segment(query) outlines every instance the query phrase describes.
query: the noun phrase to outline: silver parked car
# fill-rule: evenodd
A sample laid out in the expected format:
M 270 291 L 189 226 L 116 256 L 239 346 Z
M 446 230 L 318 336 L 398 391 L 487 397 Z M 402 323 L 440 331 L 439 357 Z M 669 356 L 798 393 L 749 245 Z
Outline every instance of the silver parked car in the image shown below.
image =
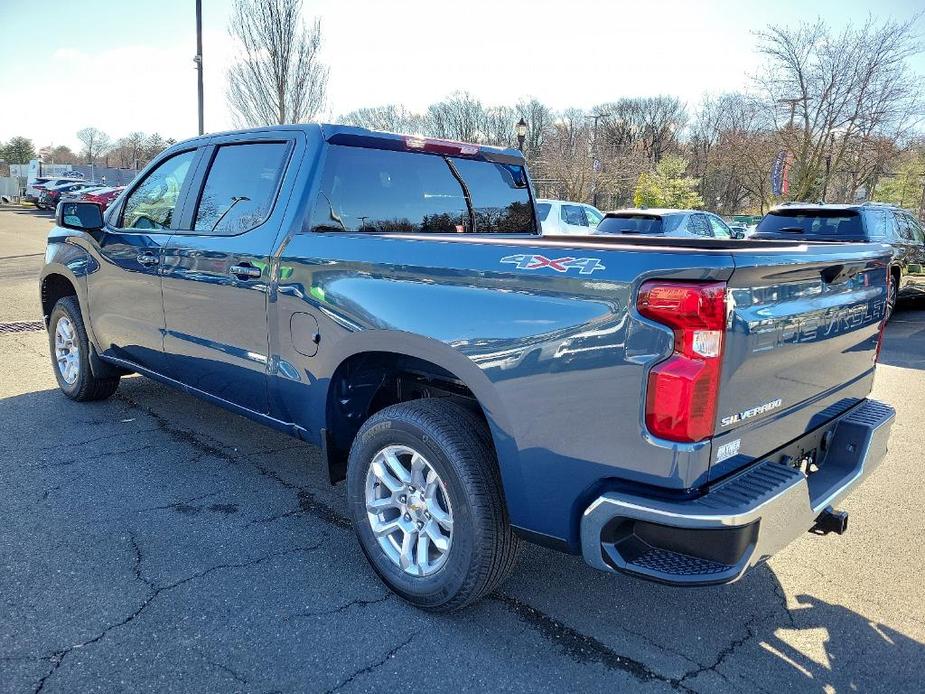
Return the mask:
M 722 239 L 729 239 L 738 237 L 718 215 L 707 212 L 694 210 L 631 208 L 606 213 L 597 228 L 598 234 L 628 234 L 652 236 L 717 238 Z

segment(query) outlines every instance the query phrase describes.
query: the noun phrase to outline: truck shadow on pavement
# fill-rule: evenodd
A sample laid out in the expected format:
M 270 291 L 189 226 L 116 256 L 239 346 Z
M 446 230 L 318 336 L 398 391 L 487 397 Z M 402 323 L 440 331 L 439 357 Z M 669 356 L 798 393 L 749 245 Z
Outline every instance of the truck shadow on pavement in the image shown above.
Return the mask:
M 884 335 L 880 363 L 899 367 L 925 370 L 925 297 L 900 301 L 893 316 L 887 325 Z
M 460 614 L 426 615 L 390 596 L 365 563 L 346 516 L 342 486 L 330 488 L 315 448 L 139 377 L 126 379 L 110 402 L 82 405 L 65 400 L 55 389 L 0 399 L 0 450 L 5 453 L 0 499 L 5 507 L 0 556 L 8 557 L 0 575 L 0 690 L 81 691 L 94 687 L 158 690 L 165 682 L 182 681 L 193 690 L 252 691 L 270 688 L 290 691 L 378 690 L 402 683 L 425 662 L 444 670 L 456 690 L 611 690 L 647 684 L 660 691 L 909 690 L 921 688 L 925 645 L 899 630 L 813 593 L 832 594 L 832 582 L 811 566 L 789 583 L 829 587 L 829 592 L 794 589 L 791 595 L 766 564 L 731 586 L 680 590 L 617 575 L 595 572 L 577 559 L 534 546 L 525 547 L 517 569 L 500 591 Z

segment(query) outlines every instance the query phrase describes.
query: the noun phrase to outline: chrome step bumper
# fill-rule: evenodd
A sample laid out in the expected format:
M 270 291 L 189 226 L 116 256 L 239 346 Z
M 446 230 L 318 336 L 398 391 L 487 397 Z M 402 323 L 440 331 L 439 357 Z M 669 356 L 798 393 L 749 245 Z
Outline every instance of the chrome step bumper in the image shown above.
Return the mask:
M 808 476 L 798 469 L 781 463 L 776 455 L 716 485 L 700 498 L 682 501 L 654 499 L 616 492 L 605 493 L 589 505 L 581 520 L 582 555 L 589 565 L 605 571 L 618 571 L 666 583 L 682 585 L 707 585 L 736 581 L 750 567 L 770 557 L 812 527 L 824 509 L 837 503 L 880 464 L 886 453 L 890 430 L 895 416 L 893 407 L 868 399 L 836 421 L 821 469 Z

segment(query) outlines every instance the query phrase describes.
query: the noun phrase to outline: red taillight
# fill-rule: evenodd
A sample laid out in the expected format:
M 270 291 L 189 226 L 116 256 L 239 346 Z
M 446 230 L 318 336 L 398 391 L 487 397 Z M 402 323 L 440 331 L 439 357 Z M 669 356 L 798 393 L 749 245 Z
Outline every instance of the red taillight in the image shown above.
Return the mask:
M 466 155 L 471 156 L 479 153 L 479 146 L 477 145 L 446 140 L 416 137 L 405 137 L 405 144 L 406 148 L 447 155 Z
M 653 367 L 648 376 L 645 415 L 647 429 L 657 437 L 680 442 L 696 442 L 711 437 L 714 431 L 726 318 L 725 282 L 704 283 L 669 281 L 651 281 L 643 284 L 637 297 L 637 308 L 641 315 L 672 328 L 674 335 L 674 352 L 669 358 Z

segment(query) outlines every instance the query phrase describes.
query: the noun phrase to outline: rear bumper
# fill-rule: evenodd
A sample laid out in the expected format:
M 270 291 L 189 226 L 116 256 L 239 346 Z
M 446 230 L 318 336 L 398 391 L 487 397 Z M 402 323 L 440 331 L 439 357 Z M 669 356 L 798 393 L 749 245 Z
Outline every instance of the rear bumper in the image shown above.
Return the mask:
M 605 493 L 589 505 L 581 520 L 582 555 L 589 565 L 605 571 L 618 571 L 670 584 L 685 585 L 710 585 L 736 581 L 750 567 L 768 558 L 811 528 L 826 508 L 838 502 L 878 466 L 886 453 L 890 430 L 895 416 L 893 407 L 868 399 L 838 420 L 818 471 L 808 476 L 798 469 L 781 463 L 776 455 L 716 485 L 698 499 L 680 501 L 655 499 L 616 492 Z

